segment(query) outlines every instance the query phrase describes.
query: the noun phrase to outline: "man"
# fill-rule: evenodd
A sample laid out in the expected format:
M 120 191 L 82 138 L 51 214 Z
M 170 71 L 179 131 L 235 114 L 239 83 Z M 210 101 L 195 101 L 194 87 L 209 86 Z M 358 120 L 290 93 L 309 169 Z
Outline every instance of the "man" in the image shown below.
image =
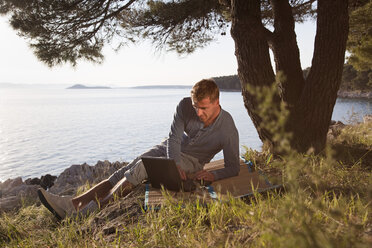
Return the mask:
M 181 100 L 177 107 L 169 135 L 169 138 L 134 160 L 129 165 L 122 168 L 117 171 L 107 179 L 98 184 L 82 195 L 75 197 L 62 197 L 51 194 L 42 189 L 39 190 L 39 198 L 44 205 L 60 219 L 78 212 L 84 215 L 97 209 L 104 206 L 112 200 L 114 195 L 124 198 L 130 191 L 148 177 L 141 159 L 142 156 L 167 157 L 175 160 L 182 179 L 186 180 L 188 175 L 193 174 L 197 179 L 212 182 L 224 178 L 238 175 L 239 171 L 239 142 L 238 133 L 233 120 L 230 114 L 222 109 L 219 103 L 219 91 L 218 87 L 214 81 L 210 79 L 204 79 L 194 85 L 191 91 L 191 96 Z M 225 168 L 210 172 L 203 170 L 204 163 L 208 163 L 220 150 L 223 150 Z

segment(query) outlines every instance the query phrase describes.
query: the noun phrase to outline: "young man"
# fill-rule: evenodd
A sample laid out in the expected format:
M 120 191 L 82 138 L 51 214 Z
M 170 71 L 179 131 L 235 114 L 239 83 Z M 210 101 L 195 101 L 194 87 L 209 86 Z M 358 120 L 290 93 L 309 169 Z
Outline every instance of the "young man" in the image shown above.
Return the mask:
M 78 212 L 84 214 L 98 209 L 98 205 L 103 207 L 113 199 L 114 194 L 122 197 L 128 194 L 136 186 L 148 177 L 141 159 L 142 156 L 167 157 L 175 160 L 182 179 L 186 181 L 188 173 L 193 173 L 198 180 L 203 180 L 212 182 L 224 178 L 238 175 L 239 171 L 239 142 L 238 133 L 233 120 L 230 114 L 222 109 L 219 103 L 219 91 L 218 87 L 212 79 L 204 79 L 194 85 L 191 91 L 191 96 L 181 100 L 177 107 L 169 135 L 169 138 L 134 160 L 128 165 L 118 170 L 107 179 L 98 184 L 82 195 L 75 197 L 62 197 L 51 194 L 42 189 L 39 190 L 39 198 L 44 205 L 60 219 Z M 204 163 L 208 163 L 220 150 L 223 150 L 225 168 L 210 172 L 203 170 Z

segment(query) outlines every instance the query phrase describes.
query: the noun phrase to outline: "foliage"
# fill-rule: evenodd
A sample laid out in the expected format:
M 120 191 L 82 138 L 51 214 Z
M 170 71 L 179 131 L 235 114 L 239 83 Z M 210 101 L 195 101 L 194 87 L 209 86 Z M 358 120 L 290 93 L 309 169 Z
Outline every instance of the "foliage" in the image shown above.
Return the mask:
M 0 2 L 0 14 L 9 15 L 11 26 L 22 36 L 26 38 L 39 59 L 50 66 L 68 62 L 76 66 L 77 60 L 84 59 L 96 62 L 102 62 L 103 58 L 102 49 L 105 43 L 111 43 L 116 36 L 119 48 L 129 42 L 138 42 L 145 38 L 151 40 L 157 48 L 175 51 L 179 53 L 190 53 L 210 43 L 216 35 L 226 35 L 226 29 L 231 21 L 229 1 L 207 0 L 183 0 L 171 1 L 149 0 L 104 0 L 94 1 L 82 0 L 40 1 L 36 0 L 24 1 L 5 0 Z M 311 3 L 315 0 L 308 1 L 300 0 L 291 0 L 290 2 L 293 7 L 294 18 L 299 22 L 303 22 L 307 18 L 314 16 L 315 10 Z M 265 0 L 262 3 L 262 14 L 263 22 L 267 25 L 273 25 L 273 12 L 269 1 Z
M 371 69 L 364 71 L 358 71 L 353 67 L 354 66 L 348 63 L 344 65 L 341 83 L 340 88 L 340 90 L 347 90 L 345 91 L 356 90 L 368 91 L 372 90 L 372 71 Z M 306 78 L 310 70 L 310 67 L 309 67 L 305 69 L 304 68 L 303 73 L 304 77 Z
M 350 18 L 350 28 L 347 46 L 348 51 L 352 54 L 348 57 L 348 62 L 353 65 L 353 67 L 359 71 L 370 71 L 372 68 L 372 29 L 371 25 L 372 21 L 372 1 L 367 2 L 367 3 L 356 9 L 351 13 Z
M 348 126 L 342 129 L 340 134 L 337 138 L 336 142 L 351 145 L 369 147 L 367 148 L 372 148 L 372 122 L 370 121 L 366 123 L 355 123 Z
M 353 66 L 349 64 L 345 64 L 344 67 L 340 90 L 357 90 L 368 91 L 372 90 L 372 69 L 370 69 L 366 71 L 359 71 L 355 70 Z
M 350 52 L 350 56 L 348 58 L 348 64 L 344 66 L 344 70 L 342 82 L 340 89 L 345 90 L 355 90 L 370 91 L 372 88 L 372 28 L 370 24 L 372 21 L 372 1 L 362 1 L 353 11 L 350 16 L 350 28 L 347 46 L 348 51 Z
M 70 62 L 75 65 L 79 59 L 84 59 L 95 62 L 102 62 L 103 58 L 102 49 L 105 43 L 111 41 L 113 37 L 120 34 L 119 25 L 117 17 L 122 11 L 131 5 L 137 0 L 119 1 L 112 1 L 108 0 L 94 1 L 81 0 L 75 1 L 66 0 L 58 1 L 40 1 L 36 0 L 28 1 L 9 1 L 0 1 L 0 14 L 6 14 L 10 15 L 10 23 L 13 28 L 18 31 L 18 34 L 28 39 L 30 46 L 34 51 L 38 59 L 50 66 L 63 63 Z
M 213 78 L 218 86 L 220 90 L 226 90 L 241 91 L 241 84 L 239 79 L 237 75 L 231 75 L 229 76 L 225 76 L 215 77 Z
M 356 90 L 368 91 L 372 90 L 372 70 L 364 71 L 359 71 L 355 70 L 351 64 L 345 64 L 344 66 L 340 88 L 340 90 L 347 90 L 345 91 Z M 240 81 L 237 75 L 233 75 L 229 76 L 213 77 L 220 89 L 225 90 L 232 90 L 241 91 L 241 86 Z M 303 70 L 303 74 L 304 78 L 306 78 L 311 68 L 309 67 Z
M 150 39 L 159 50 L 167 46 L 167 50 L 175 51 L 180 54 L 185 53 L 192 53 L 197 48 L 203 47 L 213 41 L 216 34 L 226 34 L 226 29 L 227 21 L 222 14 L 224 7 L 214 0 L 162 1 L 156 1 L 150 0 L 139 8 L 133 8 L 127 11 L 123 12 L 120 18 L 124 30 L 128 39 L 134 42 L 140 42 L 143 38 Z
M 270 139 L 271 142 L 264 142 L 264 147 L 270 150 L 275 153 L 279 153 L 287 152 L 288 148 L 290 150 L 289 142 L 291 138 L 291 133 L 286 131 L 286 126 L 288 122 L 288 118 L 289 114 L 288 108 L 285 102 L 281 101 L 279 104 L 275 104 L 275 99 L 277 99 L 281 93 L 280 90 L 280 86 L 286 79 L 285 75 L 280 71 L 276 74 L 276 80 L 270 87 L 266 86 L 259 86 L 253 87 L 247 85 L 246 90 L 256 97 L 259 103 L 255 111 L 261 120 L 259 128 L 260 130 L 264 130 L 272 135 Z

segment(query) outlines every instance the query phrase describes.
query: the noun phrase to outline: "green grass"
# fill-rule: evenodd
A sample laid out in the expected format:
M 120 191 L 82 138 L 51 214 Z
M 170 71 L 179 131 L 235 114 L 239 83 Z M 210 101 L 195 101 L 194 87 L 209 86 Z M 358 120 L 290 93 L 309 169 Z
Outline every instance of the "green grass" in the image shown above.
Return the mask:
M 143 200 L 133 200 L 130 206 L 122 207 L 131 199 L 118 199 L 106 212 L 96 213 L 82 220 L 66 220 L 61 223 L 56 223 L 56 219 L 42 206 L 28 202 L 18 211 L 0 214 L 0 247 L 194 247 L 372 247 L 372 220 L 371 216 L 372 184 L 371 168 L 360 158 L 352 162 L 346 162 L 336 158 L 333 150 L 329 147 L 322 156 L 304 155 L 294 153 L 276 159 L 268 152 L 259 153 L 248 149 L 245 157 L 253 161 L 256 169 L 263 171 L 269 176 L 284 184 L 285 192 L 280 194 L 274 192 L 264 195 L 257 194 L 250 202 L 232 198 L 226 202 L 214 201 L 205 206 L 200 203 L 175 203 L 171 199 L 158 211 L 141 211 Z M 370 150 L 371 142 L 370 126 L 360 124 L 340 135 L 338 142 L 357 146 L 361 143 Z M 123 214 L 112 216 L 114 209 L 121 209 Z M 144 195 L 140 191 L 137 195 Z

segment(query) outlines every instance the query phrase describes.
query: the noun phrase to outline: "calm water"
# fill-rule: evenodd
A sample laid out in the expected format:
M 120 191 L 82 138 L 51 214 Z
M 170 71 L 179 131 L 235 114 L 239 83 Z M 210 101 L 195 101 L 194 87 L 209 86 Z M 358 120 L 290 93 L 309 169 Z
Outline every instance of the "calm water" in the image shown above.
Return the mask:
M 93 165 L 99 160 L 120 161 L 129 161 L 158 143 L 167 137 L 175 108 L 181 98 L 189 95 L 189 89 L 127 89 L 93 90 L 40 89 L 36 88 L 18 89 L 0 88 L 0 181 L 18 176 L 25 178 L 38 176 L 48 173 L 56 175 L 62 172 L 66 168 L 73 164 L 87 163 Z M 244 107 L 241 94 L 236 92 L 221 92 L 221 106 L 232 114 L 240 134 L 240 144 L 260 150 L 261 143 Z M 333 119 L 345 122 L 353 115 L 360 119 L 364 114 L 372 113 L 371 100 L 338 99 L 334 110 Z M 223 158 L 220 153 L 215 158 Z

